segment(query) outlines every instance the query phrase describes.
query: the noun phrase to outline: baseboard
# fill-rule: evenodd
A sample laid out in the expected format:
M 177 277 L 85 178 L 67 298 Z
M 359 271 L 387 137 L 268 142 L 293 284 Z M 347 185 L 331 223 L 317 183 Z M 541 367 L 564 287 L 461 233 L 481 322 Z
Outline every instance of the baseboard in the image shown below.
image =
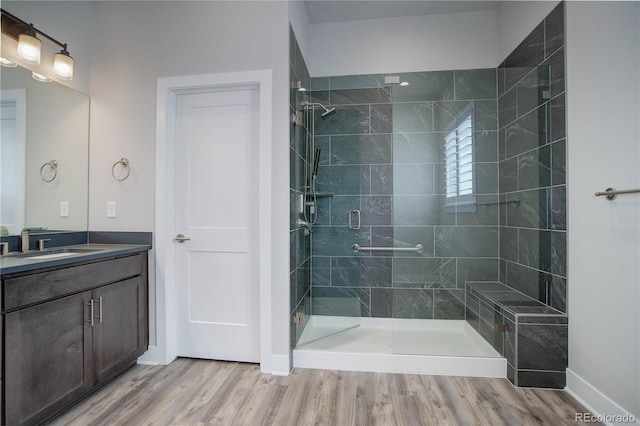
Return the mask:
M 565 390 L 595 416 L 591 421 L 598 421 L 610 425 L 626 425 L 633 424 L 640 425 L 640 419 L 636 417 L 605 395 L 592 385 L 581 377 L 569 369 L 567 369 L 567 384 Z
M 167 365 L 171 363 L 175 358 L 167 361 L 165 352 L 161 352 L 157 346 L 149 346 L 147 351 L 142 356 L 138 358 L 137 363 L 144 365 Z
M 270 373 L 273 375 L 284 376 L 288 376 L 290 373 L 290 360 L 288 355 L 280 355 L 272 354 L 271 361 L 271 369 Z

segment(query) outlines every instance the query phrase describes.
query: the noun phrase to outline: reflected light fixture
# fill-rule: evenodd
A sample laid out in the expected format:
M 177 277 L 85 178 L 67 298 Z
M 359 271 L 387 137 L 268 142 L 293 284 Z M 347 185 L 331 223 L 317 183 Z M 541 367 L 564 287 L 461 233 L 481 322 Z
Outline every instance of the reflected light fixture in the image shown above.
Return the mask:
M 41 61 L 42 42 L 38 37 L 38 35 L 57 45 L 62 49 L 54 55 L 53 64 L 53 75 L 62 80 L 71 80 L 73 76 L 74 60 L 70 55 L 67 48 L 67 44 L 58 41 L 32 25 L 34 24 L 28 23 L 13 15 L 5 10 L 0 8 L 1 20 L 1 33 L 18 41 L 17 55 L 20 60 L 28 64 L 39 65 Z M 34 78 L 40 81 L 52 80 L 38 73 L 34 73 Z M 12 63 L 3 58 L 0 63 L 5 66 L 16 66 L 14 65 L 8 65 Z M 44 78 L 44 79 L 36 77 L 36 74 Z
M 40 82 L 50 82 L 53 80 L 41 74 L 34 72 L 32 72 L 32 78 Z
M 12 68 L 17 66 L 17 64 L 3 57 L 0 57 L 0 65 L 6 67 L 8 67 Z

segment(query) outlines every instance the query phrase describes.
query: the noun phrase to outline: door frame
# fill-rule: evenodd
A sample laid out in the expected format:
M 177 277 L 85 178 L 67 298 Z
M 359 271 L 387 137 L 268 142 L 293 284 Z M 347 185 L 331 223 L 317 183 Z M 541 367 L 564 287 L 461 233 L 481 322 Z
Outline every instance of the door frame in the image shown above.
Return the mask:
M 177 358 L 176 299 L 174 240 L 177 231 L 175 227 L 175 161 L 172 154 L 175 148 L 176 96 L 183 93 L 205 93 L 238 88 L 255 89 L 259 90 L 259 123 L 257 147 L 258 176 L 259 182 L 253 194 L 257 198 L 258 216 L 258 238 L 257 257 L 259 298 L 260 368 L 262 372 L 272 373 L 275 366 L 272 359 L 271 270 L 271 207 L 272 167 L 271 163 L 272 141 L 272 70 L 256 70 L 250 71 L 158 78 L 157 82 L 156 137 L 156 186 L 154 247 L 155 253 L 155 292 L 154 315 L 150 312 L 152 322 L 155 315 L 155 345 L 151 345 L 141 362 L 155 364 L 168 364 Z

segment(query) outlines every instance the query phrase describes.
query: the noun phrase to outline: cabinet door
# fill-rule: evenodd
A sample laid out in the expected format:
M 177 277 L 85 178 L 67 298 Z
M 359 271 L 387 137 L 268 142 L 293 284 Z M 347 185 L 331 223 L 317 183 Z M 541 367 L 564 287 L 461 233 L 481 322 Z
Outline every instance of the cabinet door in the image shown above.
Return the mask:
M 5 315 L 5 370 L 5 420 L 6 424 L 40 423 L 85 393 L 91 388 L 93 380 L 92 369 L 92 346 L 89 304 L 91 292 L 84 292 L 9 313 Z
M 141 301 L 141 293 L 138 288 L 144 283 L 144 277 L 136 277 L 124 281 L 112 284 L 93 290 L 93 298 L 96 302 L 95 317 L 95 325 L 93 331 L 94 359 L 93 357 L 95 383 L 98 384 L 108 380 L 121 372 L 137 360 L 141 338 L 140 333 L 139 321 Z

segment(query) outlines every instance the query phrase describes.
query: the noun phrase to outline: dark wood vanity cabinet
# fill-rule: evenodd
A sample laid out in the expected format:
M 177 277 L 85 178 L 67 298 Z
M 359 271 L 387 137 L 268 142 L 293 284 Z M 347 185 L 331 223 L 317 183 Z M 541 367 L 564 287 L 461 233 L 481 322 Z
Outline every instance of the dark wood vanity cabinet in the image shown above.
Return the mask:
M 147 253 L 143 252 L 135 254 L 61 268 L 3 276 L 3 316 L 4 338 L 3 394 L 4 398 L 3 424 L 38 424 L 45 421 L 97 387 L 113 378 L 134 364 L 139 356 L 148 349 L 148 300 Z

